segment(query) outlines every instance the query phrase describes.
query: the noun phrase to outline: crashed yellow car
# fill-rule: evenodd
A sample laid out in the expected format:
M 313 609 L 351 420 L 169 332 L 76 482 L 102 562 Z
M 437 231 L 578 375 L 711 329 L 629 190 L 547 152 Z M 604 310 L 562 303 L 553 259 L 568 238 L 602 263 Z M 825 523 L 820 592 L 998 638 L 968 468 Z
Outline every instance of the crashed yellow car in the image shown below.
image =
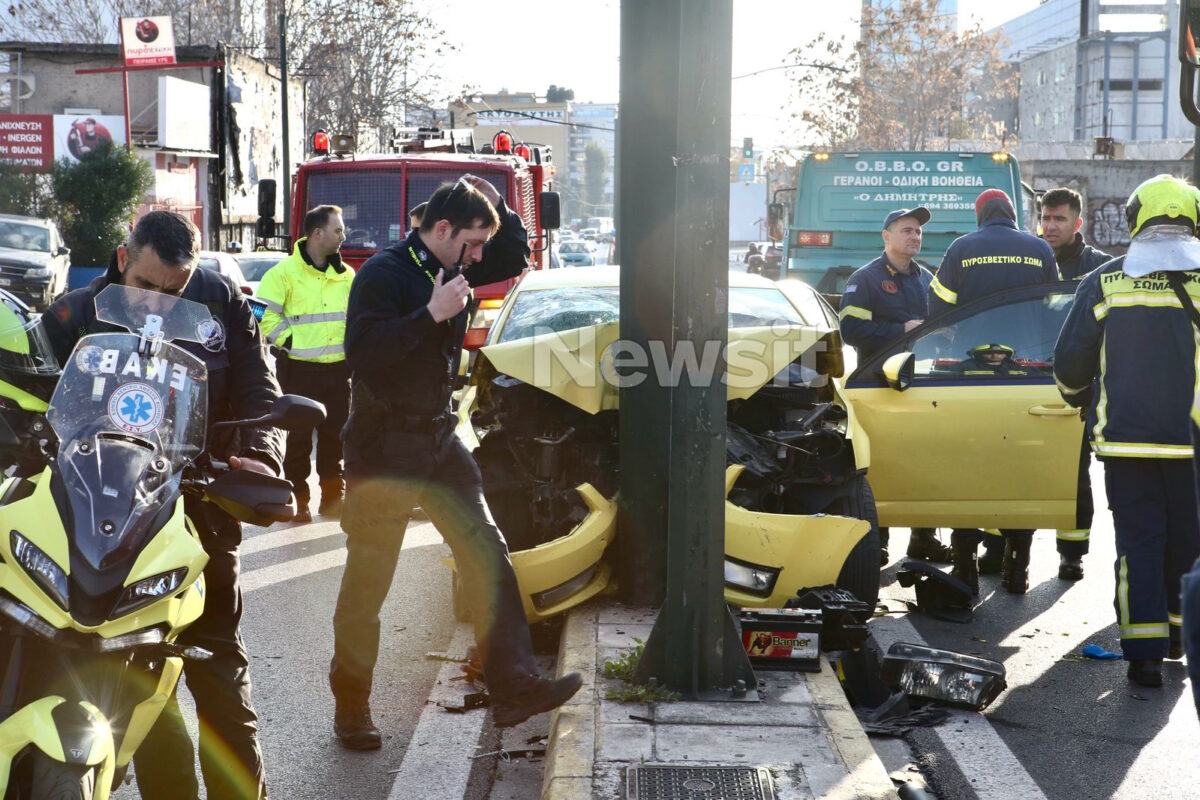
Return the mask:
M 619 341 L 619 271 L 615 266 L 530 272 L 508 296 L 475 363 L 469 385 L 460 404 L 460 433 L 474 448 L 490 510 L 508 542 L 529 620 L 538 621 L 558 614 L 604 590 L 612 575 L 605 556 L 617 533 L 618 449 L 618 398 L 631 343 Z M 879 542 L 874 502 L 865 474 L 869 455 L 867 441 L 833 378 L 841 375 L 841 345 L 835 312 L 807 285 L 735 273 L 730 276 L 726 385 L 728 398 L 725 595 L 731 605 L 780 608 L 801 589 L 836 583 L 872 605 L 879 591 Z M 665 381 L 682 365 L 662 353 L 647 353 L 646 365 L 656 365 Z

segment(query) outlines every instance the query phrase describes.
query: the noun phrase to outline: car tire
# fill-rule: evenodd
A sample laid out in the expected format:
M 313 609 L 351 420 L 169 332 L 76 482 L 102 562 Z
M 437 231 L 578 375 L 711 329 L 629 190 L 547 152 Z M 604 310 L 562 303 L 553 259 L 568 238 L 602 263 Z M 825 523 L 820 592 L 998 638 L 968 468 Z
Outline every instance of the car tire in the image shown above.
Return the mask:
M 848 556 L 839 575 L 837 586 L 854 594 L 857 599 L 868 603 L 873 607 L 878 600 L 880 585 L 880 535 L 875 501 L 871 487 L 865 476 L 859 474 L 849 485 L 845 494 L 838 498 L 824 510 L 828 513 L 869 521 L 871 527 L 867 534 L 857 543 Z

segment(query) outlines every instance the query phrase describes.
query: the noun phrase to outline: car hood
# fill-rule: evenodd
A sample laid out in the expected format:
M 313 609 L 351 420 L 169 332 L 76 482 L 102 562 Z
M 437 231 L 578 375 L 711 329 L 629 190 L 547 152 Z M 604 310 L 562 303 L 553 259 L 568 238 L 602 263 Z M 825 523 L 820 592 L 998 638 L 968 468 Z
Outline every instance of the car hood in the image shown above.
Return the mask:
M 673 359 L 653 349 L 646 359 L 634 359 L 627 348 L 613 348 L 619 337 L 619 323 L 612 322 L 486 346 L 481 350 L 482 358 L 473 373 L 472 383 L 483 388 L 498 374 L 504 374 L 545 391 L 590 414 L 618 408 L 620 375 L 615 367 L 620 363 L 623 374 L 630 374 L 629 365 L 643 365 L 632 371 L 668 381 L 694 364 L 703 374 L 706 365 L 713 369 L 715 351 L 696 354 L 690 365 L 678 355 Z M 783 327 L 735 328 L 729 331 L 726 378 L 727 400 L 749 398 L 834 330 L 828 326 Z
M 0 262 L 30 267 L 38 267 L 45 266 L 53 257 L 51 253 L 47 252 L 32 251 L 5 247 L 0 247 Z

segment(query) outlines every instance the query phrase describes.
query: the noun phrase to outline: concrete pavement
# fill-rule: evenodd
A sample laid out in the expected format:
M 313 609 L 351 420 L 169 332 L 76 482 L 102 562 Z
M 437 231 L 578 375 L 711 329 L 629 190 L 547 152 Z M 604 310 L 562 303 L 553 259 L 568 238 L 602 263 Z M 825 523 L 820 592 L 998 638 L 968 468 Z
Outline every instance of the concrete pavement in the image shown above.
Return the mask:
M 741 779 L 755 780 L 751 768 L 765 768 L 770 774 L 777 800 L 828 798 L 835 800 L 897 798 L 896 790 L 857 719 L 827 661 L 819 673 L 757 670 L 762 698 L 759 702 L 676 702 L 652 704 L 621 703 L 605 698 L 606 691 L 620 681 L 602 676 L 603 664 L 648 638 L 657 611 L 600 600 L 571 611 L 564 627 L 557 664 L 558 674 L 579 671 L 584 677 L 583 689 L 552 716 L 541 800 L 580 800 L 584 798 L 636 798 L 625 793 L 627 770 L 633 766 L 693 768 L 707 766 L 742 767 Z M 660 793 L 653 796 L 722 797 L 704 790 L 694 776 L 677 794 Z

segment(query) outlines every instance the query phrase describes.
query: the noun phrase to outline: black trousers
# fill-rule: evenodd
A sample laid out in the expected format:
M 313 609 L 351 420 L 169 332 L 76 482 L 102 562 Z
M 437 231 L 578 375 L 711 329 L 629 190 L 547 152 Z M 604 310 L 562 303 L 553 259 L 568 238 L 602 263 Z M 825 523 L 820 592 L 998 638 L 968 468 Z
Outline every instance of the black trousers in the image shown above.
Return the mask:
M 264 765 L 257 735 L 257 717 L 252 706 L 247 654 L 239 630 L 242 600 L 238 579 L 240 568 L 238 550 L 241 539 L 240 524 L 212 506 L 187 499 L 184 508 L 199 530 L 209 561 L 205 569 L 205 605 L 201 617 L 180 636 L 180 643 L 209 649 L 214 657 L 206 661 L 185 661 L 184 678 L 195 702 L 199 723 L 200 766 L 209 800 L 256 800 L 266 797 Z M 194 800 L 199 793 L 194 767 L 194 752 L 174 694 L 134 758 L 138 788 L 144 800 Z
M 1080 558 L 1088 553 L 1090 533 L 1094 515 L 1094 507 L 1090 477 L 1091 450 L 1086 428 L 1082 443 L 1077 481 L 1077 500 L 1075 529 L 1059 529 L 1056 534 L 1056 547 L 1059 554 L 1072 558 Z
M 350 391 L 348 366 L 344 360 L 330 364 L 284 359 L 277 361 L 277 370 L 282 389 L 285 393 L 301 395 L 325 404 L 327 417 L 316 429 L 317 445 L 316 467 L 321 484 L 336 483 L 340 489 L 343 472 L 343 460 L 341 432 L 348 416 Z M 308 478 L 311 472 L 312 432 L 304 431 L 288 432 L 283 466 L 284 477 L 292 483 L 299 507 L 307 505 L 309 497 Z
M 520 689 L 522 683 L 538 673 L 528 625 L 506 542 L 493 521 L 483 496 L 481 475 L 475 461 L 453 431 L 451 421 L 437 434 L 380 432 L 377 448 L 390 458 L 388 471 L 359 471 L 354 464 L 348 465 L 346 499 L 341 519 L 347 538 L 347 558 L 334 616 L 334 650 L 329 681 L 338 701 L 356 703 L 368 700 L 379 649 L 380 629 L 379 613 L 391 585 L 411 508 L 420 505 L 452 550 L 474 626 L 478 648 L 483 657 L 489 691 L 497 700 Z

